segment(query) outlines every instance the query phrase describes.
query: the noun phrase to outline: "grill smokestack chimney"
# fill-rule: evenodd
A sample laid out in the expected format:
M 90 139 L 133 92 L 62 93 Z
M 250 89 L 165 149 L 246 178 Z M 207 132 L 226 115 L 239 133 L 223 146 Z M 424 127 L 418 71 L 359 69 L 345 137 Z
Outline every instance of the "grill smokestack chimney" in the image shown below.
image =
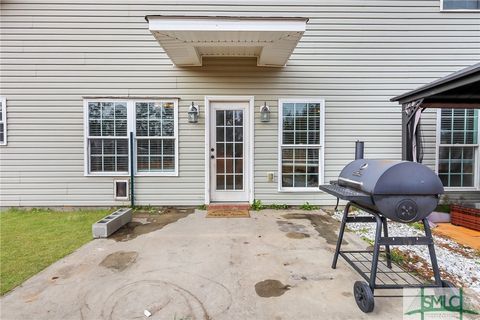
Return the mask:
M 362 141 L 357 140 L 355 144 L 355 160 L 364 159 L 364 142 Z

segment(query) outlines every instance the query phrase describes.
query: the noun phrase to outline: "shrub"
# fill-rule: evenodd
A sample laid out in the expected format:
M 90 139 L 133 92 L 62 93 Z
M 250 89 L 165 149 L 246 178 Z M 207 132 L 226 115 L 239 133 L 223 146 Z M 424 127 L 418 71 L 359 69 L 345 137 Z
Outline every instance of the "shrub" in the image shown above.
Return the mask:
M 300 209 L 302 210 L 309 211 L 316 210 L 320 207 L 313 205 L 309 204 L 309 202 L 306 202 L 300 206 Z

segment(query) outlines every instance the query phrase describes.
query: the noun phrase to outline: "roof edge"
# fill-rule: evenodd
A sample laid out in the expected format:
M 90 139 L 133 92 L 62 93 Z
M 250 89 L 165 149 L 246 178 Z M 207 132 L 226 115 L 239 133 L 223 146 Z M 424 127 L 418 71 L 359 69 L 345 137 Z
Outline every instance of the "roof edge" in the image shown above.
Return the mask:
M 205 19 L 210 19 L 214 18 L 223 19 L 231 19 L 260 20 L 264 19 L 273 20 L 290 20 L 303 21 L 308 22 L 310 18 L 304 17 L 299 17 L 267 16 L 230 16 L 224 15 L 226 16 L 216 15 L 203 15 L 205 16 L 197 15 L 145 15 L 145 20 L 149 23 L 149 19 L 154 17 L 157 18 L 182 18 Z
M 389 100 L 393 102 L 407 99 L 408 97 L 417 96 L 421 96 L 421 94 L 427 91 L 437 87 L 447 86 L 453 82 L 461 80 L 465 80 L 471 77 L 473 83 L 477 80 L 475 76 L 477 72 L 480 77 L 480 63 L 478 63 L 460 70 L 438 79 L 434 81 L 415 89 L 394 97 Z M 452 87 L 449 87 L 448 90 L 453 89 Z M 465 86 L 465 83 L 460 84 Z

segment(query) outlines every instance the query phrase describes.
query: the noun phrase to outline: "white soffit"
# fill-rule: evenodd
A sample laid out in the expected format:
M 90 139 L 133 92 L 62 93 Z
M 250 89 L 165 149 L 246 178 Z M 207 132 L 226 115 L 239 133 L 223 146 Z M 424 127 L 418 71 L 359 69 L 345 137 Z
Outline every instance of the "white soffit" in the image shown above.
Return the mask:
M 202 57 L 256 57 L 258 66 L 280 67 L 284 66 L 306 29 L 307 18 L 276 18 L 238 17 L 199 17 L 177 16 L 147 16 L 146 19 L 149 23 L 149 29 L 176 66 L 202 66 Z

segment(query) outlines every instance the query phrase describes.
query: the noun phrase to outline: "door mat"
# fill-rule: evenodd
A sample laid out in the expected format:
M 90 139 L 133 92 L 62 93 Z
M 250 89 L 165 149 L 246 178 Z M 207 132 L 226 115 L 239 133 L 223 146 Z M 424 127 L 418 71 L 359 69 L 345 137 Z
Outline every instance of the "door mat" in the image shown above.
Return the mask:
M 248 218 L 250 217 L 249 210 L 245 209 L 237 209 L 217 208 L 209 208 L 206 217 L 209 218 Z

